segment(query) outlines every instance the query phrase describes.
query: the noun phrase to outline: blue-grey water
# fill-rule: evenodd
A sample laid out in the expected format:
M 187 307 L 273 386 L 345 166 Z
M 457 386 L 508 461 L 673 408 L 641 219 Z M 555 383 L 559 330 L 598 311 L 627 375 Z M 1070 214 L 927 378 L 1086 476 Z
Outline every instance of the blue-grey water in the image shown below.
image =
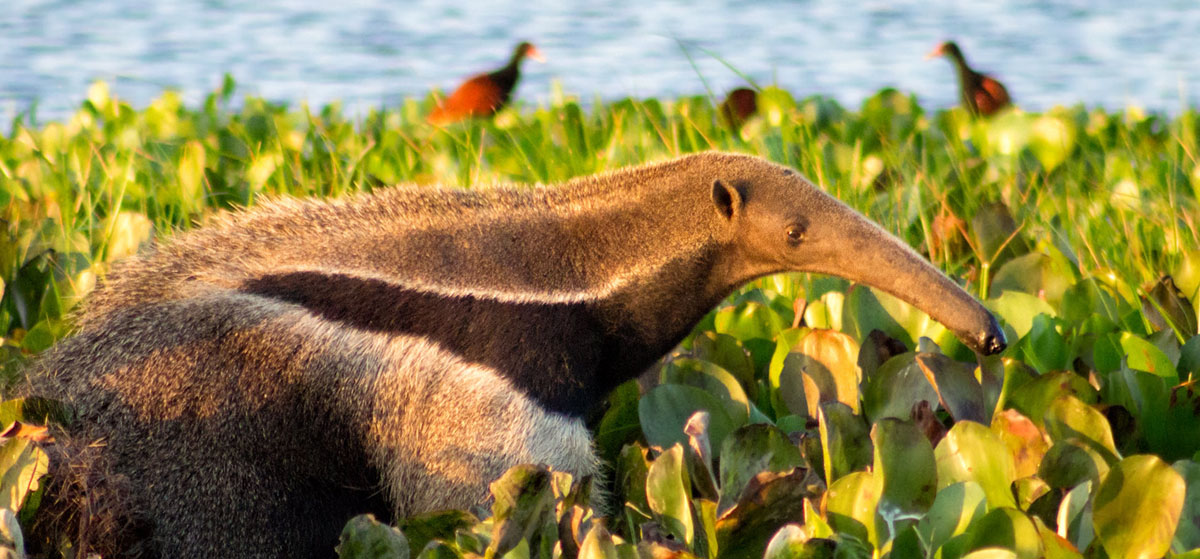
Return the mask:
M 317 106 L 337 100 L 353 115 L 437 88 L 450 89 L 465 75 L 500 66 L 520 38 L 535 41 L 549 60 L 544 64 L 528 62 L 517 95 L 526 103 L 547 103 L 555 80 L 581 99 L 683 95 L 726 90 L 744 82 L 710 52 L 761 84 L 777 83 L 800 96 L 824 93 L 854 108 L 869 94 L 886 85 L 915 93 L 926 106 L 947 107 L 956 102 L 954 75 L 947 61 L 922 59 L 943 38 L 956 37 L 974 66 L 1002 78 L 1017 103 L 1031 110 L 1081 103 L 1117 109 L 1131 105 L 1171 113 L 1200 104 L 1200 3 L 1194 0 L 954 1 L 821 1 L 545 0 L 454 2 L 417 0 L 0 0 L 0 121 L 5 122 L 36 104 L 38 121 L 64 118 L 80 105 L 92 80 L 106 80 L 117 95 L 141 108 L 166 88 L 178 89 L 193 105 L 218 86 L 227 71 L 238 81 L 240 93 Z

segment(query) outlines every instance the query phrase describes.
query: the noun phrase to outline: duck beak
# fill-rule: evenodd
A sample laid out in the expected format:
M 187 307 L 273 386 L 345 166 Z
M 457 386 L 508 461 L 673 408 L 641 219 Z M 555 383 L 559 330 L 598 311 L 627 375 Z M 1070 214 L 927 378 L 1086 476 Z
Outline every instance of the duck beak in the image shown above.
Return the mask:
M 531 46 L 529 50 L 526 52 L 526 56 L 540 63 L 544 63 L 546 60 L 544 56 L 537 47 Z
M 944 43 L 940 44 L 924 56 L 924 60 L 929 60 L 934 58 L 939 57 L 944 55 Z

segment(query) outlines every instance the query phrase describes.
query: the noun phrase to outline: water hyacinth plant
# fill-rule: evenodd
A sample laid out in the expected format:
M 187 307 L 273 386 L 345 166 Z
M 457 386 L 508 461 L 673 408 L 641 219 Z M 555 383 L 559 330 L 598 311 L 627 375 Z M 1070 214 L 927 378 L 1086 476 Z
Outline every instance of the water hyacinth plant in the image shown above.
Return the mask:
M 347 525 L 339 551 L 342 557 L 943 557 L 1200 557 L 1200 341 L 1196 303 L 1200 289 L 1200 113 L 1190 109 L 1174 116 L 1069 106 L 1034 115 L 1015 109 L 983 120 L 958 110 L 926 112 L 911 95 L 883 89 L 852 110 L 822 96 L 803 99 L 773 87 L 759 92 L 758 113 L 734 132 L 724 124 L 709 97 L 581 102 L 559 92 L 549 107 L 509 107 L 494 119 L 434 128 L 424 121 L 432 100 L 415 99 L 353 119 L 334 106 L 314 110 L 235 96 L 229 80 L 196 108 L 171 92 L 137 110 L 95 83 L 79 111 L 63 122 L 35 123 L 18 118 L 0 139 L 0 355 L 6 387 L 22 382 L 22 365 L 71 331 L 71 313 L 116 261 L 167 235 L 205 223 L 216 211 L 251 205 L 268 196 L 338 196 L 400 182 L 470 186 L 493 182 L 549 182 L 700 150 L 717 149 L 757 154 L 796 168 L 927 255 L 1000 317 L 1011 345 L 1001 356 L 979 360 L 940 325 L 894 297 L 834 278 L 795 274 L 764 278 L 727 299 L 656 371 L 611 393 L 590 422 L 609 475 L 598 485 L 532 465 L 515 468 L 494 484 L 491 510 L 449 511 L 384 525 L 364 516 Z M 49 415 L 45 403 L 10 400 L 1 406 L 0 550 L 71 555 L 71 541 L 32 541 L 22 534 L 36 516 L 48 440 L 33 427 Z

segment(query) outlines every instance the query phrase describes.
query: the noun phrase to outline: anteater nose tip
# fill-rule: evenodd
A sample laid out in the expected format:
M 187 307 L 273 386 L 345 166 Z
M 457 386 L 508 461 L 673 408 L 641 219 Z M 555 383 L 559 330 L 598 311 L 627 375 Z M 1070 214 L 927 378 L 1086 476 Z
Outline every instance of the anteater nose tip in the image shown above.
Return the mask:
M 984 355 L 995 355 L 1005 350 L 1007 346 L 1006 338 L 1003 332 L 999 331 L 982 334 L 980 341 L 980 347 L 983 351 Z

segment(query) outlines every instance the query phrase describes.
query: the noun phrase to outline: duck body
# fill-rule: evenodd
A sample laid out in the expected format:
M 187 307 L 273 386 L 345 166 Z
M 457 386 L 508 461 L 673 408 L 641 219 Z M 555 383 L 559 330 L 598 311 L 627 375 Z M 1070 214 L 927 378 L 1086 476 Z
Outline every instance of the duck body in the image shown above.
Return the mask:
M 734 130 L 738 129 L 752 116 L 757 112 L 757 92 L 749 88 L 736 88 L 728 93 L 726 98 L 719 107 L 720 113 L 725 122 Z
M 976 71 L 969 66 L 961 50 L 955 42 L 947 40 L 934 49 L 927 57 L 943 56 L 949 59 L 955 67 L 958 74 L 961 101 L 964 108 L 974 116 L 989 116 L 1012 104 L 1011 99 L 1004 85 L 992 76 Z
M 516 48 L 509 62 L 503 67 L 495 71 L 470 77 L 444 100 L 438 106 L 427 119 L 433 124 L 446 124 L 469 118 L 487 117 L 493 115 L 509 102 L 520 76 L 520 65 L 524 58 L 529 57 L 539 60 L 544 60 L 536 47 L 529 42 L 522 42 Z

